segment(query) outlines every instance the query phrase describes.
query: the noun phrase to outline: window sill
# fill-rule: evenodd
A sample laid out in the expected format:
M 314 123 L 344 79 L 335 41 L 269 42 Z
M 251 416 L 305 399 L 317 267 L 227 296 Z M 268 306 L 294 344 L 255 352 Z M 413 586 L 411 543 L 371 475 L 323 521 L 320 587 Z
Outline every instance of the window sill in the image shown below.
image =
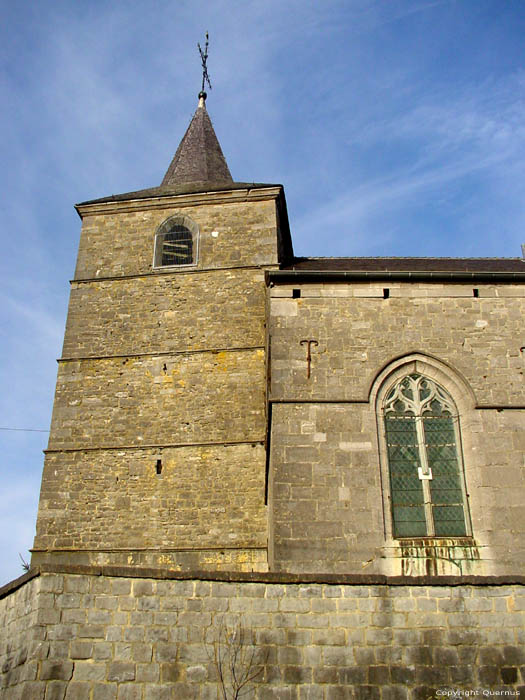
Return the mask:
M 155 266 L 152 266 L 152 272 L 159 272 L 183 270 L 189 270 L 197 268 L 197 263 L 191 263 L 187 264 L 175 265 Z

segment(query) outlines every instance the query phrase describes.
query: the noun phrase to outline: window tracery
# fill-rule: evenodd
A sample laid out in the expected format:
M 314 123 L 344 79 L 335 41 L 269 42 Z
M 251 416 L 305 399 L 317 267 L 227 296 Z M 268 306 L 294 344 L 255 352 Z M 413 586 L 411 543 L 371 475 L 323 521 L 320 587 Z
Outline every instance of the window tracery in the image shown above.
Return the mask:
M 394 537 L 444 537 L 465 536 L 470 535 L 462 464 L 458 414 L 452 397 L 434 381 L 418 373 L 412 373 L 401 378 L 385 395 L 382 408 L 385 432 L 390 485 L 391 507 Z

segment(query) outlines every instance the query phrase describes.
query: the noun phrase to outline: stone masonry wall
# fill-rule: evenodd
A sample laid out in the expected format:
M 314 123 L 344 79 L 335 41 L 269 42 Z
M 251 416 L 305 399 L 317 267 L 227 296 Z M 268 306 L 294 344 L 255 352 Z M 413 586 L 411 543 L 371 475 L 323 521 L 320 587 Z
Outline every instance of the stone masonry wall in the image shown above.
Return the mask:
M 412 352 L 423 352 L 447 363 L 466 378 L 479 404 L 503 406 L 525 404 L 525 356 L 519 350 L 524 343 L 525 289 L 523 285 L 476 285 L 480 297 L 473 297 L 473 285 L 387 282 L 356 284 L 295 285 L 301 288 L 301 298 L 292 299 L 293 285 L 277 285 L 271 289 L 272 398 L 367 401 L 373 379 L 393 359 Z M 305 347 L 299 344 L 303 338 L 314 338 L 320 344 L 312 350 L 312 372 L 310 380 L 306 375 Z M 384 288 L 389 288 L 389 298 L 383 299 Z
M 263 668 L 247 696 L 260 700 L 423 700 L 445 698 L 447 692 L 515 696 L 525 692 L 525 592 L 523 584 L 485 580 L 457 585 L 442 583 L 410 585 L 399 579 L 396 585 L 370 581 L 265 581 L 171 580 L 135 570 L 132 577 L 123 571 L 107 575 L 100 571 L 91 574 L 45 573 L 0 601 L 0 613 L 4 635 L 0 649 L 2 669 L 0 698 L 8 700 L 212 700 L 218 697 L 213 651 L 220 627 L 242 624 L 260 652 Z M 24 601 L 32 600 L 38 607 L 32 619 L 23 618 Z
M 266 382 L 264 348 L 251 350 L 208 352 L 163 356 L 119 357 L 61 363 L 59 368 L 49 445 L 49 449 L 73 449 L 160 444 L 168 446 L 179 443 L 193 443 L 249 441 L 264 439 Z
M 30 574 L 19 578 L 17 582 L 26 581 L 10 588 L 9 584 L 0 590 L 0 697 L 5 699 L 18 698 L 44 697 L 43 689 L 39 695 L 33 696 L 29 693 L 24 695 L 25 690 L 37 677 L 40 642 L 46 635 L 44 625 L 48 622 L 56 623 L 60 618 L 60 612 L 56 611 L 49 613 L 49 604 L 48 610 L 42 609 L 39 595 L 41 578 L 34 578 Z
M 196 273 L 183 272 L 152 275 L 137 278 L 73 284 L 63 350 L 63 357 L 75 357 L 191 351 L 214 348 L 265 346 L 265 298 L 264 275 L 260 270 L 221 270 Z
M 82 205 L 83 224 L 75 278 L 72 287 L 62 359 L 59 366 L 50 437 L 44 469 L 33 564 L 52 559 L 63 562 L 168 565 L 177 568 L 267 570 L 267 521 L 265 501 L 266 379 L 266 299 L 263 266 L 276 266 L 278 259 L 277 188 L 256 194 L 240 191 L 98 205 Z M 192 218 L 199 230 L 195 266 L 153 270 L 154 236 L 159 224 L 176 213 Z
M 200 200 L 198 204 L 191 204 L 192 197 L 184 197 L 156 200 L 154 209 L 147 200 L 121 204 L 87 208 L 84 217 L 75 275 L 75 279 L 87 279 L 150 273 L 153 265 L 154 236 L 157 229 L 167 218 L 179 214 L 189 217 L 199 226 L 200 233 L 197 269 L 218 268 L 277 264 L 276 196 L 268 196 L 265 201 L 241 201 L 242 193 L 235 193 L 238 201 L 224 202 L 219 196 L 207 195 L 195 195 L 192 200 Z
M 525 540 L 525 356 L 519 349 L 524 344 L 525 290 L 518 286 L 477 286 L 479 297 L 473 297 L 472 286 L 386 282 L 377 284 L 303 285 L 294 299 L 292 285 L 275 285 L 271 290 L 271 392 L 272 410 L 270 488 L 271 542 L 270 568 L 292 571 L 318 571 L 403 573 L 480 574 L 521 573 L 525 562 L 525 550 L 515 543 Z M 440 540 L 405 542 L 403 546 L 390 535 L 388 473 L 380 460 L 381 434 L 372 387 L 377 376 L 400 357 L 416 355 L 444 368 L 456 383 L 452 396 L 458 405 L 465 475 L 473 538 L 462 541 Z M 306 348 L 300 341 L 314 338 L 319 344 L 312 348 L 311 377 L 307 375 Z M 383 298 L 386 285 L 390 286 L 390 298 Z
M 37 550 L 62 550 L 61 558 L 78 563 L 108 563 L 108 557 L 120 564 L 141 563 L 151 566 L 232 568 L 233 563 L 221 550 L 259 550 L 266 566 L 265 450 L 261 443 L 222 446 L 199 446 L 180 448 L 85 451 L 48 454 L 42 484 L 39 529 L 35 544 Z M 235 568 L 253 570 L 254 557 L 245 551 L 243 561 L 237 561 Z M 190 555 L 196 544 L 207 553 L 199 558 Z M 144 550 L 154 550 L 146 561 Z M 157 462 L 161 460 L 161 473 L 157 474 Z M 125 552 L 136 552 L 131 560 Z M 35 562 L 44 555 L 34 553 Z
M 385 512 L 382 492 L 389 487 L 382 478 L 379 457 L 377 418 L 374 407 L 367 404 L 276 404 L 272 408 L 270 494 L 273 550 L 270 559 L 270 568 L 288 571 L 335 571 L 343 573 L 436 573 L 452 575 L 520 573 L 523 569 L 525 552 L 516 543 L 525 540 L 525 472 L 523 438 L 524 434 L 525 411 L 478 411 L 469 440 L 464 440 L 465 474 L 474 541 L 465 540 L 458 548 L 452 540 L 434 540 L 439 550 L 429 550 L 430 543 L 413 542 L 421 551 L 407 558 L 397 542 L 385 536 Z

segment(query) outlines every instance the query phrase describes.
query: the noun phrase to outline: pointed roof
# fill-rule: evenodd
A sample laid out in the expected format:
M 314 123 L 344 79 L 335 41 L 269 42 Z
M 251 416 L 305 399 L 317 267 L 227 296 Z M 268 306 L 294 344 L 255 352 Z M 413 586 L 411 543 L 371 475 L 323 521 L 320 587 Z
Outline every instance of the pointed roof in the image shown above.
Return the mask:
M 233 180 L 205 106 L 206 93 L 202 92 L 199 95 L 199 102 L 198 107 L 188 128 L 162 181 L 161 186 L 174 186 L 188 183 L 201 182 L 218 182 L 231 183 Z
M 98 204 L 191 194 L 237 190 L 248 190 L 279 187 L 282 193 L 282 185 L 250 182 L 234 182 L 225 159 L 205 106 L 206 93 L 201 91 L 197 109 L 188 128 L 160 185 L 155 187 L 132 191 L 84 201 L 76 205 L 77 208 L 85 205 Z

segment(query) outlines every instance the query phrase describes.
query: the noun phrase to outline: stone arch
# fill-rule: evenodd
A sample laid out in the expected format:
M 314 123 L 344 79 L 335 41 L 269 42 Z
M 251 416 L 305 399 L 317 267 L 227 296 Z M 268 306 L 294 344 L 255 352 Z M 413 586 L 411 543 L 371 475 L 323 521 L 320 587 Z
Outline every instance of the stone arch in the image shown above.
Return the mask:
M 395 539 L 393 520 L 394 507 L 392 503 L 391 480 L 391 472 L 383 407 L 386 398 L 403 380 L 411 375 L 421 375 L 442 388 L 448 395 L 454 405 L 455 434 L 458 464 L 463 494 L 463 503 L 465 508 L 466 530 L 465 535 L 470 537 L 472 533 L 465 479 L 466 473 L 464 458 L 465 442 L 469 445 L 469 439 L 464 439 L 469 432 L 476 403 L 474 392 L 463 376 L 453 368 L 434 357 L 421 353 L 415 352 L 397 358 L 391 361 L 378 372 L 371 386 L 369 396 L 376 415 L 377 434 L 379 447 L 381 482 L 383 498 L 384 532 L 386 540 L 391 542 Z
M 476 397 L 470 384 L 462 374 L 454 367 L 431 355 L 420 352 L 413 352 L 390 360 L 374 377 L 369 387 L 369 400 L 372 405 L 377 407 L 378 403 L 393 384 L 401 377 L 412 372 L 422 374 L 437 382 L 452 396 L 455 402 L 460 416 L 467 414 L 474 409 L 477 403 Z
M 176 267 L 197 264 L 200 232 L 197 223 L 187 216 L 182 214 L 175 214 L 163 221 L 157 229 L 155 235 L 153 268 Z

